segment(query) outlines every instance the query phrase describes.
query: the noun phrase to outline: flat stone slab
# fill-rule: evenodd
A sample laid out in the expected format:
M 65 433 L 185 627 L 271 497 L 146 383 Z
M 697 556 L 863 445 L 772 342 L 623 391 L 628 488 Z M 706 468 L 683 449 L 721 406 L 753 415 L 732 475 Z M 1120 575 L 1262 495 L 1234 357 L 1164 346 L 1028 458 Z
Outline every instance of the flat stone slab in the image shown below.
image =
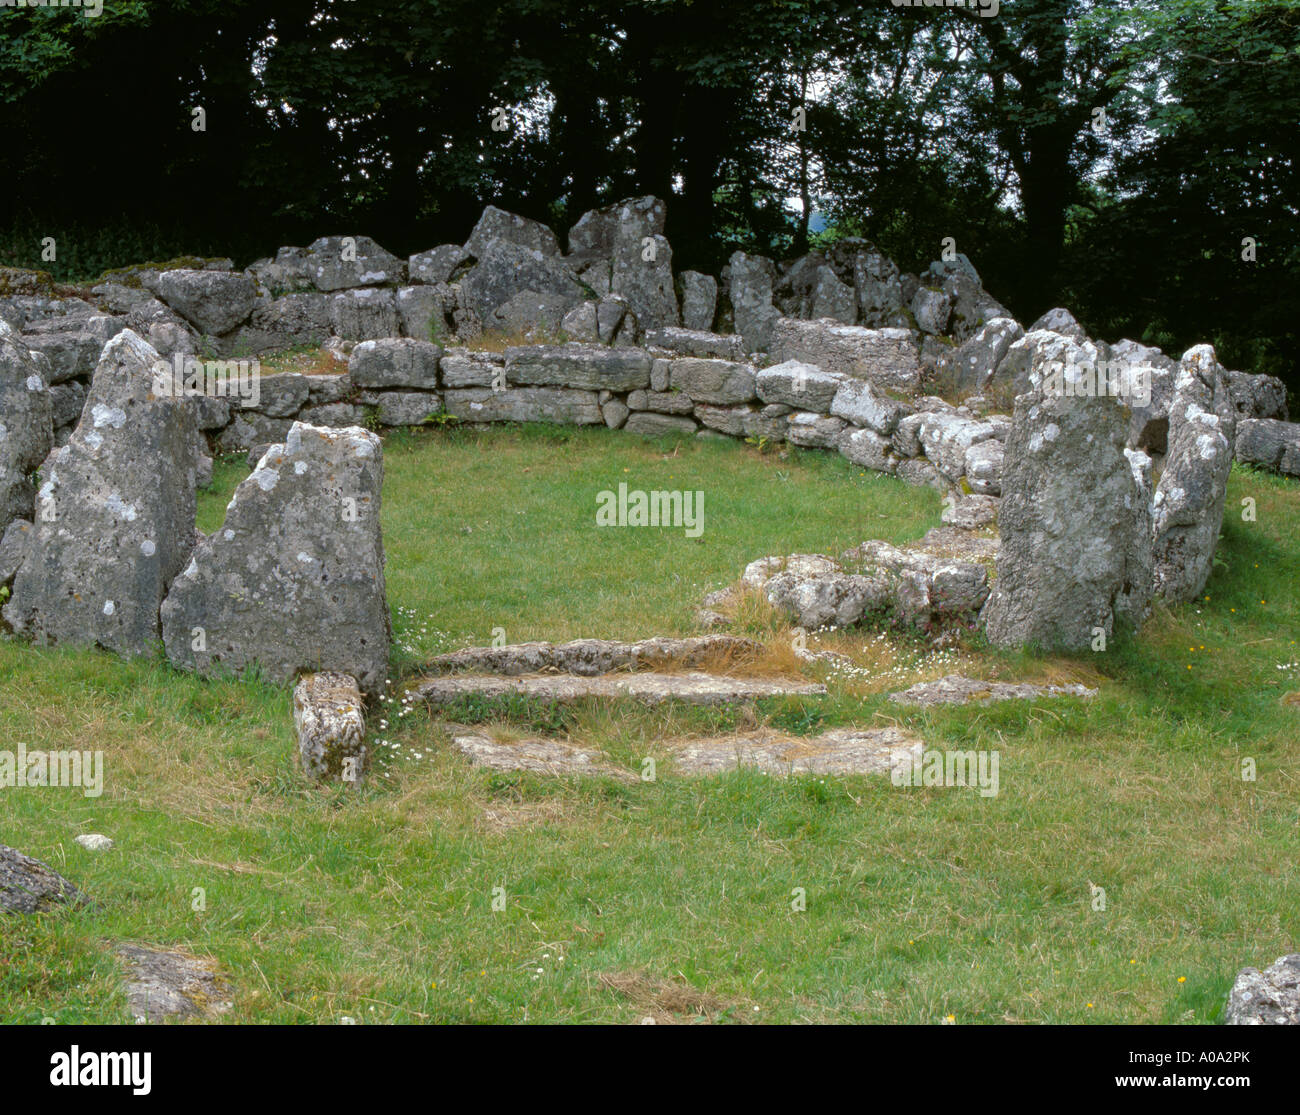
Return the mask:
M 230 1000 L 231 990 L 219 977 L 212 961 L 190 956 L 178 950 L 164 950 L 128 943 L 118 944 L 116 951 L 126 970 L 126 990 L 129 1009 L 136 1022 L 158 1023 L 173 1017 L 215 1017 L 228 1011 L 233 1004 Z
M 74 885 L 47 865 L 0 843 L 0 911 L 27 914 L 46 912 L 62 904 L 79 905 L 86 900 Z
M 674 768 L 681 774 L 707 776 L 749 766 L 778 777 L 801 773 L 841 775 L 852 774 L 889 774 L 895 765 L 916 763 L 924 751 L 924 743 L 920 738 L 893 727 L 835 729 L 813 737 L 797 737 L 771 732 L 760 732 L 692 740 L 675 749 L 673 755 Z
M 787 696 L 822 696 L 827 692 L 825 686 L 800 682 L 729 678 L 697 672 L 670 674 L 648 672 L 585 678 L 566 675 L 551 675 L 511 678 L 488 675 L 461 675 L 420 679 L 407 692 L 433 704 L 448 703 L 465 696 L 493 698 L 515 695 L 557 703 L 567 703 L 589 698 L 631 699 L 653 706 L 673 699 L 692 705 L 716 705 L 746 702 L 762 697 Z
M 559 741 L 533 738 L 513 741 L 495 739 L 486 735 L 475 733 L 453 736 L 452 745 L 476 765 L 503 771 L 521 770 L 553 775 L 581 774 L 606 776 L 633 782 L 636 778 L 630 771 L 611 765 L 601 753 Z
M 750 639 L 727 635 L 709 635 L 683 638 L 656 637 L 635 642 L 592 639 L 582 639 L 560 644 L 534 642 L 494 647 L 472 647 L 439 656 L 428 664 L 428 670 L 439 672 L 473 670 L 494 675 L 507 676 L 554 672 L 585 676 L 595 676 L 621 670 L 652 668 L 670 663 L 690 667 L 720 657 L 754 658 L 763 652 L 762 644 Z
M 984 705 L 1007 700 L 1032 700 L 1044 697 L 1072 697 L 1092 698 L 1098 691 L 1076 683 L 1064 686 L 992 682 L 973 679 L 958 675 L 949 675 L 936 681 L 919 683 L 904 691 L 891 694 L 890 699 L 896 703 L 922 706 L 979 704 Z

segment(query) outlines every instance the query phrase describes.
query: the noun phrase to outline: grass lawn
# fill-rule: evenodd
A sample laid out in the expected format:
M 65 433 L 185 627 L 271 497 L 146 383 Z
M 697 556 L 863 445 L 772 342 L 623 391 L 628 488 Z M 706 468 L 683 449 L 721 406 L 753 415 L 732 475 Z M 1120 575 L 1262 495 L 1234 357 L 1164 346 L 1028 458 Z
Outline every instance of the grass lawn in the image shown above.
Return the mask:
M 105 752 L 105 793 L 93 800 L 72 789 L 0 790 L 0 839 L 62 871 L 96 901 L 86 910 L 0 919 L 0 1022 L 129 1022 L 110 945 L 123 938 L 213 956 L 235 989 L 234 1022 L 618 1021 L 869 1022 L 1213 1022 L 1237 969 L 1300 947 L 1300 708 L 1283 698 L 1300 690 L 1300 484 L 1235 468 L 1217 567 L 1201 602 L 1153 616 L 1137 639 L 1116 638 L 1104 654 L 1046 660 L 992 651 L 977 640 L 938 651 L 913 638 L 844 632 L 819 641 L 856 659 L 857 670 L 808 669 L 831 687 L 827 699 L 766 702 L 753 713 L 591 704 L 561 711 L 484 705 L 455 711 L 506 731 L 556 733 L 603 748 L 634 771 L 670 737 L 768 722 L 792 731 L 900 722 L 938 749 L 998 749 L 1001 791 L 895 788 L 883 777 L 774 779 L 745 772 L 704 780 L 676 777 L 665 760 L 654 783 L 501 774 L 471 767 L 423 711 L 371 722 L 385 746 L 361 791 L 313 788 L 296 772 L 289 691 L 251 678 L 201 682 L 161 663 L 0 640 L 0 748 L 83 748 Z M 383 517 L 395 632 L 394 682 L 430 654 L 505 634 L 507 641 L 692 633 L 698 600 L 765 554 L 836 552 L 868 537 L 904 543 L 939 522 L 940 497 L 814 451 L 781 457 L 737 442 L 647 442 L 601 429 L 426 430 L 387 437 Z M 1003 678 L 1077 679 L 1102 686 L 1098 698 L 921 712 L 890 705 L 887 692 L 958 669 Z M 705 533 L 694 540 L 679 529 L 597 529 L 596 493 L 618 487 L 704 491 Z M 213 490 L 201 497 L 200 526 L 212 531 L 246 465 L 220 461 Z M 744 627 L 777 642 L 785 636 L 779 619 L 756 608 Z M 83 831 L 113 836 L 114 850 L 91 854 L 72 842 Z M 1257 521 L 1241 521 L 1245 496 L 1257 501 Z M 1242 780 L 1242 759 L 1254 760 L 1256 781 Z

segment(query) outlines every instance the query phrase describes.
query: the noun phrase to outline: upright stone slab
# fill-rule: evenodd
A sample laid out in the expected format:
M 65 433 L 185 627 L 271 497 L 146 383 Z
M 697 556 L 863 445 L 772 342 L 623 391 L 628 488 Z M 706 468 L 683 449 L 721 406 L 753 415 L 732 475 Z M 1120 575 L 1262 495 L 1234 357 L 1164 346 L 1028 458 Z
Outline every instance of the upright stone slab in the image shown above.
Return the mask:
M 81 419 L 68 445 L 57 451 L 37 497 L 32 537 L 3 616 L 15 630 L 43 643 L 93 643 L 126 655 L 146 653 L 159 636 L 159 608 L 171 581 L 183 567 L 194 545 L 196 471 L 198 467 L 196 405 L 178 393 L 169 366 L 132 330 L 116 335 L 104 348 Z
M 1211 346 L 1199 345 L 1188 351 L 1181 360 L 1170 410 L 1169 450 L 1153 501 L 1153 544 L 1155 587 L 1157 594 L 1170 603 L 1193 600 L 1203 589 L 1210 576 L 1214 552 L 1223 521 L 1227 481 L 1233 454 L 1231 425 L 1213 409 L 1227 394 L 1226 381 Z
M 1110 396 L 1079 397 L 1045 391 L 1043 375 L 1034 371 L 1029 391 L 1018 397 L 1002 470 L 997 578 L 983 617 L 990 641 L 999 646 L 1034 644 L 1048 650 L 1082 650 L 1092 646 L 1098 627 L 1109 637 L 1117 617 L 1136 624 L 1144 613 L 1151 591 L 1150 521 L 1148 508 L 1124 451 L 1127 413 L 1120 400 Z M 1065 370 L 1066 389 L 1083 372 L 1071 366 Z
M 369 756 L 366 744 L 363 702 L 356 680 L 348 675 L 329 671 L 305 675 L 295 687 L 293 699 L 293 716 L 299 744 L 299 757 L 304 772 L 317 780 L 334 779 L 357 784 L 363 779 Z
M 688 270 L 682 272 L 679 277 L 681 288 L 681 310 L 682 324 L 686 329 L 704 332 L 711 332 L 716 313 L 717 297 L 717 281 L 711 276 Z
M 52 445 L 52 401 L 43 366 L 49 366 L 45 359 L 34 356 L 6 323 L 0 321 L 0 534 L 14 520 L 31 517 L 36 490 L 31 475 L 44 460 Z
M 773 330 L 780 315 L 773 304 L 774 265 L 766 258 L 737 251 L 729 258 L 728 291 L 732 307 L 735 332 L 742 336 L 747 352 L 766 351 L 771 345 Z
M 172 664 L 207 675 L 256 665 L 271 681 L 284 682 L 305 671 L 333 671 L 353 675 L 366 693 L 377 694 L 384 685 L 390 637 L 380 519 L 382 451 L 379 437 L 358 427 L 332 430 L 295 422 L 282 445 L 273 445 L 232 497 L 223 526 L 198 544 L 188 567 L 176 579 L 162 607 L 163 639 Z

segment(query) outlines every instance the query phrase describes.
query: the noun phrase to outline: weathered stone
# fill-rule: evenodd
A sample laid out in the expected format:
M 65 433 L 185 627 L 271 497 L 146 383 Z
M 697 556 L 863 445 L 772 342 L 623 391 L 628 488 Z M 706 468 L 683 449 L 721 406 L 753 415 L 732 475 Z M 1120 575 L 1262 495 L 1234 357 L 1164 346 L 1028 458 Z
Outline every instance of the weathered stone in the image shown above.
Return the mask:
M 952 303 L 952 311 L 948 329 L 959 345 L 991 320 L 1000 317 L 1011 317 L 1010 311 L 986 292 L 973 272 L 973 268 L 967 269 L 959 263 L 931 263 L 930 276 L 942 279 L 942 290 Z
M 505 356 L 507 378 L 510 383 L 524 385 L 552 385 L 589 390 L 629 391 L 648 387 L 650 382 L 651 357 L 641 350 L 611 349 L 601 345 L 569 343 L 562 345 L 538 345 L 507 348 Z
M 621 428 L 628 418 L 630 411 L 626 404 L 618 399 L 612 399 L 601 405 L 602 414 L 607 427 L 613 429 Z
M 810 412 L 797 412 L 790 415 L 786 433 L 787 440 L 797 446 L 830 449 L 837 449 L 840 436 L 846 425 L 844 420 Z
M 399 337 L 400 329 L 394 290 L 367 287 L 342 291 L 330 299 L 330 327 L 333 335 L 352 341 Z
M 1252 967 L 1248 967 L 1239 972 L 1229 994 L 1223 1017 L 1224 1025 L 1300 1025 L 1300 952 L 1277 958 L 1274 964 L 1262 972 Z
M 663 414 L 687 415 L 693 412 L 694 404 L 690 397 L 679 391 L 656 392 L 652 391 L 639 390 L 630 393 L 627 398 L 627 404 L 632 411 L 651 411 Z
M 900 549 L 882 541 L 870 540 L 845 552 L 840 558 L 841 566 L 876 579 L 883 579 L 887 592 L 887 605 L 897 620 L 925 627 L 941 620 L 972 621 L 989 596 L 989 578 L 987 569 L 980 562 L 955 559 L 918 548 Z
M 559 243 L 553 231 L 542 223 L 507 212 L 489 204 L 484 210 L 463 248 L 467 253 L 479 259 L 490 250 L 504 244 L 520 247 L 543 256 L 559 256 L 560 250 Z
M 495 363 L 485 355 L 467 353 L 463 349 L 455 352 L 444 353 L 440 361 L 440 371 L 443 385 L 449 388 L 472 387 L 491 387 L 496 381 L 505 388 L 504 361 Z
M 326 671 L 304 675 L 296 685 L 293 696 L 293 714 L 301 766 L 307 775 L 318 780 L 341 780 L 357 784 L 364 776 L 370 756 L 366 742 L 363 700 L 356 679 L 347 674 Z
M 673 362 L 670 381 L 672 389 L 684 392 L 696 403 L 717 404 L 732 404 L 746 402 L 756 398 L 754 369 L 750 365 L 731 361 L 693 358 L 686 358 Z
M 465 421 L 479 423 L 504 421 L 586 425 L 603 424 L 604 420 L 595 391 L 547 387 L 513 387 L 500 393 L 486 388 L 467 388 L 444 391 L 444 409 L 450 415 Z
M 1182 358 L 1170 410 L 1169 450 L 1152 505 L 1155 592 L 1169 603 L 1188 601 L 1199 595 L 1208 581 L 1223 519 L 1227 480 L 1232 461 L 1234 432 L 1212 408 L 1227 393 L 1224 377 L 1211 346 L 1194 346 Z
M 629 770 L 614 766 L 603 753 L 557 740 L 543 739 L 500 739 L 481 732 L 452 736 L 452 745 L 475 765 L 503 771 L 519 770 L 554 776 L 578 774 L 607 777 L 629 782 L 634 781 L 636 776 Z
M 231 338 L 230 351 L 242 350 L 254 354 L 306 344 L 322 344 L 331 334 L 331 296 L 317 292 L 299 292 L 259 301 L 254 307 L 247 325 L 237 330 Z
M 772 262 L 764 257 L 737 251 L 730 258 L 727 275 L 727 285 L 735 332 L 741 336 L 746 352 L 765 351 L 769 349 L 779 314 L 773 303 L 774 268 Z
M 1031 391 L 1017 398 L 1011 433 L 1006 442 L 998 523 L 1001 539 L 995 585 L 983 618 L 990 641 L 999 646 L 1036 644 L 1048 649 L 1080 650 L 1092 646 L 1098 627 L 1109 637 L 1118 617 L 1136 625 L 1144 615 L 1151 590 L 1150 512 L 1123 451 L 1128 416 L 1120 401 L 1110 396 L 1072 397 L 1041 391 L 1042 380 L 1035 376 Z
M 102 350 L 102 342 L 87 330 L 78 328 L 68 328 L 39 334 L 25 333 L 19 337 L 20 343 L 29 351 L 38 354 L 48 361 L 44 376 L 51 385 L 65 382 L 92 373 Z
M 306 273 L 318 290 L 328 292 L 403 282 L 406 277 L 406 264 L 367 236 L 351 237 L 323 237 L 312 243 L 307 250 L 303 264 Z
M 833 627 L 847 627 L 858 623 L 868 611 L 887 608 L 893 600 L 889 578 L 881 575 L 870 576 L 835 572 L 811 576 L 788 570 L 771 576 L 762 589 L 770 603 L 787 612 L 800 627 L 812 631 Z
M 346 371 L 337 373 L 312 374 L 306 377 L 311 405 L 318 406 L 337 403 L 345 399 L 352 393 L 353 385 L 349 375 Z M 199 428 L 204 428 L 201 423 Z
M 1063 308 L 1056 308 L 1046 312 L 1030 326 L 1027 332 L 1043 330 L 1050 331 L 1066 337 L 1080 345 L 1086 344 L 1090 339 L 1086 332 L 1069 311 Z
M 116 953 L 127 968 L 126 995 L 128 1008 L 136 1023 L 161 1023 L 170 1018 L 218 1018 L 233 1006 L 231 989 L 219 976 L 212 961 L 191 956 L 178 950 L 165 950 L 124 943 L 117 946 Z
M 813 736 L 794 737 L 769 730 L 693 740 L 677 745 L 672 752 L 674 769 L 680 774 L 708 776 L 743 768 L 753 768 L 776 777 L 803 774 L 838 776 L 856 774 L 887 774 L 900 765 L 909 767 L 920 760 L 924 747 L 923 740 L 896 727 L 838 728 Z
M 845 240 L 831 247 L 829 254 L 830 263 L 846 280 L 851 278 L 855 291 L 858 312 L 856 320 L 868 328 L 901 327 L 907 323 L 902 311 L 905 303 L 910 301 L 915 292 L 904 295 L 898 267 L 872 244 L 863 240 Z
M 995 429 L 991 424 L 945 412 L 929 412 L 919 425 L 917 435 L 924 455 L 946 478 L 955 483 L 964 475 L 967 453 L 976 443 L 995 438 Z
M 647 437 L 658 437 L 673 434 L 694 434 L 698 428 L 693 418 L 643 411 L 631 413 L 623 428 L 627 432 Z
M 1237 425 L 1235 448 L 1235 455 L 1241 461 L 1271 469 L 1278 468 L 1287 449 L 1292 446 L 1300 447 L 1300 423 L 1292 423 L 1269 419 L 1241 419 Z
M 379 393 L 377 417 L 380 424 L 389 427 L 418 425 L 442 411 L 442 397 L 435 392 L 384 391 Z
M 44 372 L 47 365 L 33 354 L 7 324 L 0 323 L 0 532 L 14 519 L 32 516 L 35 487 L 30 476 L 45 459 L 53 444 L 52 399 Z
M 894 474 L 900 479 L 915 486 L 928 486 L 942 491 L 948 486 L 948 482 L 929 461 L 922 459 L 907 459 L 899 462 Z
M 671 674 L 648 672 L 613 674 L 595 677 L 577 677 L 569 675 L 550 675 L 531 677 L 501 677 L 493 675 L 458 675 L 420 679 L 407 688 L 407 694 L 435 705 L 453 702 L 472 695 L 489 699 L 516 696 L 553 703 L 568 703 L 591 698 L 628 699 L 655 706 L 673 700 L 687 704 L 712 706 L 750 702 L 758 698 L 781 696 L 819 696 L 827 693 L 824 686 L 796 681 L 732 678 L 691 671 Z
M 217 438 L 217 449 L 223 453 L 248 450 L 256 446 L 264 446 L 283 441 L 292 425 L 292 418 L 272 418 L 256 412 L 238 410 L 233 412 L 230 424 L 221 431 Z
M 390 637 L 380 517 L 382 446 L 377 436 L 357 427 L 336 431 L 294 423 L 283 446 L 273 446 L 232 497 L 223 526 L 198 544 L 188 567 L 175 579 L 160 612 L 168 659 L 176 666 L 205 674 L 256 666 L 273 682 L 284 682 L 304 671 L 336 671 L 354 676 L 366 693 L 377 693 L 384 684 Z
M 490 322 L 493 311 L 521 292 L 527 291 L 556 296 L 570 307 L 583 301 L 586 296 L 577 278 L 567 265 L 558 258 L 508 242 L 497 242 L 487 247 L 461 281 L 460 286 L 468 305 L 482 322 Z
M 561 324 L 572 305 L 572 299 L 564 295 L 526 290 L 516 294 L 494 310 L 486 322 L 488 328 L 529 341 L 535 341 L 552 338 L 559 332 Z
M 771 347 L 773 358 L 780 361 L 797 360 L 816 365 L 827 371 L 869 381 L 885 390 L 915 395 L 920 383 L 920 373 L 916 349 L 909 333 L 900 329 L 871 329 L 844 325 L 826 320 L 810 321 L 782 318 L 774 325 Z
M 908 544 L 907 548 L 928 554 L 934 557 L 982 565 L 988 573 L 994 572 L 998 546 L 997 538 L 954 526 L 941 526 L 930 529 L 920 540 Z
M 993 525 L 996 521 L 1000 500 L 990 495 L 975 494 L 962 496 L 952 501 L 941 514 L 941 523 L 968 530 L 973 530 Z
M 850 380 L 840 373 L 825 372 L 815 365 L 790 360 L 759 370 L 755 375 L 755 385 L 758 396 L 763 402 L 789 405 L 802 410 L 824 415 L 830 413 L 832 402 L 841 386 Z
M 740 361 L 744 359 L 745 353 L 742 338 L 735 334 L 724 335 L 675 327 L 649 329 L 646 334 L 646 343 L 650 346 L 667 350 L 682 356 Z
M 993 377 L 996 370 L 1012 344 L 1024 336 L 1024 329 L 1012 318 L 995 318 L 982 326 L 958 348 L 952 356 L 950 365 L 954 373 L 954 387 L 957 392 L 982 391 Z
M 363 341 L 354 348 L 349 361 L 349 376 L 354 386 L 362 388 L 384 388 L 403 387 L 432 390 L 438 386 L 438 367 L 443 351 L 441 347 L 430 342 L 407 337 Z
M 297 419 L 311 425 L 332 428 L 343 428 L 360 424 L 364 416 L 362 409 L 355 404 L 339 402 L 304 407 L 298 414 Z M 383 417 L 381 408 L 381 422 Z
M 198 433 L 192 403 L 168 380 L 166 394 L 156 395 L 158 354 L 130 330 L 108 342 L 96 371 L 81 420 L 68 445 L 59 450 L 38 494 L 34 536 L 3 615 L 15 630 L 43 643 L 94 643 L 125 655 L 147 653 L 159 634 L 158 610 L 169 583 L 186 561 L 194 541 Z
M 982 494 L 996 496 L 1001 493 L 1001 476 L 1004 460 L 1004 450 L 1003 443 L 995 439 L 988 439 L 971 445 L 966 452 L 964 460 L 964 474 L 972 491 Z
M 698 668 L 716 661 L 752 660 L 762 655 L 762 645 L 750 639 L 728 635 L 711 635 L 682 638 L 658 637 L 632 642 L 592 639 L 582 639 L 560 644 L 538 642 L 508 645 L 471 647 L 439 656 L 428 663 L 430 671 L 447 672 L 470 670 L 504 676 L 518 676 L 532 673 L 555 672 L 591 677 L 620 670 L 655 669 L 667 666 Z
M 49 911 L 61 905 L 75 906 L 85 903 L 85 897 L 74 885 L 50 867 L 7 846 L 0 844 L 0 910 L 12 913 L 31 914 Z
M 285 293 L 296 288 L 302 288 L 311 285 L 311 277 L 308 266 L 308 250 L 300 247 L 287 246 L 279 248 L 274 259 L 267 258 L 256 261 L 245 269 L 248 275 L 273 294 Z
M 456 290 L 445 284 L 400 287 L 396 293 L 396 307 L 401 335 L 414 339 L 438 343 L 458 330 L 461 319 Z
M 86 386 L 78 381 L 73 381 L 52 386 L 49 391 L 50 397 L 52 424 L 55 428 L 76 423 L 80 418 L 87 391 Z
M 1288 414 L 1286 384 L 1278 377 L 1260 374 L 1251 374 L 1235 371 L 1226 371 L 1225 375 L 1230 397 L 1238 414 L 1244 418 L 1267 419 L 1286 419 Z
M 688 270 L 679 274 L 682 325 L 686 330 L 704 332 L 712 331 L 716 314 L 718 289 L 716 280 L 711 276 Z
M 911 301 L 910 308 L 918 328 L 923 332 L 934 335 L 946 333 L 952 310 L 952 301 L 942 289 L 920 287 Z
M 410 283 L 431 284 L 442 284 L 450 282 L 458 269 L 472 258 L 470 253 L 461 246 L 448 244 L 410 256 L 408 263 L 408 274 Z
M 4 530 L 0 538 L 0 586 L 10 583 L 26 558 L 34 527 L 30 521 L 20 518 L 12 521 Z
M 309 395 L 308 376 L 291 372 L 261 376 L 258 383 L 259 395 L 256 409 L 269 417 L 285 418 L 294 416 L 307 401 Z
M 645 240 L 628 238 L 621 231 L 612 262 L 611 292 L 625 298 L 640 323 L 647 327 L 676 326 L 680 318 L 671 266 L 672 250 L 666 238 L 657 234 Z
M 896 703 L 932 707 L 942 705 L 985 705 L 1008 700 L 1034 700 L 1046 697 L 1074 697 L 1086 699 L 1096 695 L 1097 690 L 1081 685 L 1040 685 L 1029 683 L 1010 683 L 982 681 L 958 675 L 948 675 L 936 681 L 919 683 L 906 690 L 891 694 L 890 699 Z
M 82 834 L 75 837 L 75 843 L 89 851 L 108 851 L 114 847 L 114 840 L 102 834 Z
M 908 405 L 886 396 L 866 380 L 845 379 L 835 392 L 830 409 L 831 414 L 855 425 L 867 428 L 887 438 L 893 433 L 901 418 L 910 413 L 911 409 Z
M 602 297 L 596 305 L 597 340 L 605 344 L 635 343 L 640 335 L 640 324 L 623 295 L 619 294 L 609 294 Z
M 252 278 L 242 273 L 195 270 L 168 270 L 144 279 L 145 284 L 158 298 L 184 318 L 202 333 L 215 335 L 228 333 L 249 318 L 254 307 L 255 287 Z
M 894 472 L 897 466 L 897 461 L 893 454 L 890 440 L 870 430 L 850 427 L 843 431 L 837 444 L 837 449 L 842 455 L 855 464 L 877 471 L 888 473 Z
M 1036 376 L 1040 378 L 1052 371 L 1063 372 L 1067 368 L 1095 370 L 1103 358 L 1101 352 L 1093 343 L 1086 340 L 1079 342 L 1053 331 L 1032 329 L 1023 336 L 1009 345 L 991 380 L 984 385 L 984 389 L 1000 391 L 1012 397 L 1030 390 L 1031 380 Z
M 699 404 L 694 407 L 693 413 L 703 426 L 733 437 L 740 437 L 752 435 L 756 428 L 759 416 L 758 409 L 748 405 L 716 406 Z
M 568 311 L 561 320 L 560 327 L 568 341 L 593 344 L 597 343 L 601 340 L 598 327 L 597 301 L 584 301 Z

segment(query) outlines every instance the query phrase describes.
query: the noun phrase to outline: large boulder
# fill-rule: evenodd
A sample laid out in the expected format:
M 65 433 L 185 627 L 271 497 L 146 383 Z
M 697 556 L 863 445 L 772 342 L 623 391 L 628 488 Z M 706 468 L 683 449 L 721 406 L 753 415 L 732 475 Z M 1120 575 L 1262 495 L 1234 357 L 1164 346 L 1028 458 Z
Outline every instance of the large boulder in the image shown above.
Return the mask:
M 1067 309 L 1058 307 L 1048 311 L 1030 325 L 1027 331 L 1046 330 L 1065 336 L 1081 345 L 1089 341 L 1087 333 Z
M 232 497 L 223 526 L 199 543 L 187 568 L 175 579 L 161 609 L 162 631 L 168 657 L 175 666 L 205 675 L 256 667 L 272 682 L 284 682 L 305 671 L 336 671 L 354 676 L 367 694 L 379 694 L 385 682 L 390 636 L 381 527 L 382 446 L 378 436 L 358 427 L 332 431 L 298 422 L 291 427 L 283 445 L 273 445 Z
M 511 422 L 538 422 L 550 424 L 589 425 L 604 424 L 598 391 L 553 387 L 512 387 L 504 391 L 495 391 L 488 386 L 445 390 L 443 397 L 445 410 L 448 415 L 470 423 Z
M 1242 419 L 1237 424 L 1235 447 L 1235 457 L 1246 463 L 1270 469 L 1279 469 L 1287 455 L 1300 459 L 1300 423 L 1292 423 L 1271 419 Z
M 1128 438 L 1128 445 L 1144 452 L 1162 454 L 1167 453 L 1169 409 L 1172 399 L 1178 364 L 1159 349 L 1126 339 L 1110 347 L 1110 363 L 1127 382 L 1144 385 L 1144 393 L 1127 399 L 1131 413 Z
M 687 358 L 674 361 L 672 365 L 670 385 L 673 390 L 681 391 L 696 403 L 720 405 L 744 403 L 756 398 L 755 372 L 752 366 L 743 363 L 722 360 Z
M 1011 398 L 1031 389 L 1031 379 L 1040 378 L 1054 370 L 1059 374 L 1067 368 L 1096 370 L 1104 359 L 1104 351 L 1088 340 L 1078 342 L 1065 335 L 1049 330 L 1031 329 L 1007 347 L 1005 356 L 999 361 L 993 376 L 984 386 L 985 390 Z
M 391 338 L 364 341 L 354 348 L 349 359 L 349 377 L 353 385 L 364 388 L 386 388 L 403 387 L 432 391 L 438 386 L 438 370 L 443 348 L 430 342 L 408 338 Z
M 726 279 L 735 332 L 741 335 L 747 352 L 766 351 L 770 347 L 773 333 L 779 314 L 773 303 L 773 288 L 775 269 L 771 261 L 764 257 L 737 251 L 730 258 Z
M 1002 463 L 997 579 L 983 616 L 989 640 L 999 646 L 1036 644 L 1045 649 L 1079 650 L 1091 647 L 1098 627 L 1109 636 L 1117 620 L 1140 623 L 1151 593 L 1150 511 L 1124 451 L 1127 414 L 1120 400 L 1110 395 L 1084 396 L 1046 391 L 1043 377 L 1035 370 L 1029 391 L 1018 397 Z M 1068 367 L 1064 374 L 1068 385 L 1082 375 L 1078 368 Z
M 765 403 L 786 405 L 823 415 L 831 413 L 831 407 L 841 386 L 852 381 L 842 374 L 825 371 L 814 365 L 794 360 L 789 360 L 757 371 L 755 378 L 757 395 Z
M 1213 411 L 1217 400 L 1221 403 L 1227 392 L 1225 377 L 1211 346 L 1201 345 L 1191 349 L 1182 357 L 1170 409 L 1169 452 L 1152 502 L 1155 592 L 1169 603 L 1188 601 L 1199 595 L 1208 580 L 1224 514 L 1227 480 L 1232 463 L 1235 425 Z
M 569 231 L 569 248 L 575 268 L 581 269 L 582 277 L 599 293 L 615 293 L 623 296 L 644 328 L 654 328 L 680 324 L 680 314 L 671 267 L 672 251 L 664 233 L 667 212 L 665 202 L 653 196 L 625 199 L 613 205 L 585 213 Z M 598 272 L 589 275 L 585 268 L 591 266 Z M 609 288 L 601 289 L 606 280 Z
M 485 248 L 460 283 L 468 307 L 485 323 L 490 322 L 493 312 L 521 292 L 556 296 L 569 307 L 582 302 L 586 296 L 582 285 L 568 265 L 557 257 L 507 241 L 495 241 Z
M 330 236 L 315 240 L 305 252 L 301 267 L 319 291 L 331 292 L 353 288 L 399 283 L 406 279 L 406 264 L 368 237 Z
M 35 486 L 31 477 L 47 456 L 52 445 L 52 397 L 44 374 L 49 362 L 34 355 L 6 323 L 0 322 L 0 533 L 14 520 L 31 516 L 35 497 Z
M 1253 374 L 1236 371 L 1226 371 L 1225 374 L 1230 397 L 1238 414 L 1244 418 L 1285 420 L 1288 416 L 1287 391 L 1285 383 L 1277 377 L 1263 374 Z
M 819 366 L 824 370 L 866 380 L 881 389 L 908 395 L 915 394 L 920 384 L 920 372 L 916 347 L 908 331 L 900 329 L 871 329 L 824 320 L 805 321 L 781 317 L 772 331 L 771 356 L 778 361 L 795 360 Z
M 93 643 L 126 655 L 148 653 L 159 636 L 159 609 L 170 583 L 184 565 L 194 544 L 198 458 L 197 406 L 182 393 L 169 365 L 134 332 L 127 330 L 106 345 L 89 392 L 83 415 L 68 444 L 56 452 L 37 498 L 32 537 L 3 616 L 15 630 L 43 643 Z
M 553 231 L 544 224 L 489 205 L 484 210 L 464 246 L 464 252 L 479 259 L 491 249 L 503 244 L 514 245 L 545 256 L 559 256 L 560 250 L 559 243 Z M 435 281 L 446 281 L 450 276 L 450 267 L 447 273 Z M 439 261 L 444 264 L 451 256 Z
M 181 269 L 154 273 L 143 281 L 165 304 L 177 312 L 203 334 L 216 335 L 230 332 L 249 318 L 254 307 L 256 291 L 253 279 L 245 273 Z

